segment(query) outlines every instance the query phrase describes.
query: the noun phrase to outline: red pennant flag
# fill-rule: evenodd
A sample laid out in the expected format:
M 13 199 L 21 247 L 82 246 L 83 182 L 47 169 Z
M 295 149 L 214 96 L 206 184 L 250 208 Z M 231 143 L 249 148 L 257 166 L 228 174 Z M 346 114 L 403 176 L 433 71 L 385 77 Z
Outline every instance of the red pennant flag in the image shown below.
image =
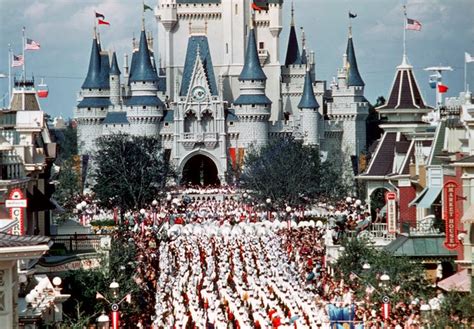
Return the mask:
M 253 10 L 258 11 L 260 11 L 264 9 L 258 6 L 254 3 L 252 3 L 252 6 L 251 6 Z
M 438 91 L 441 93 L 445 93 L 447 92 L 449 88 L 446 86 L 440 83 L 438 85 Z
M 110 26 L 110 23 L 101 19 L 98 19 L 98 24 L 101 25 L 106 25 Z

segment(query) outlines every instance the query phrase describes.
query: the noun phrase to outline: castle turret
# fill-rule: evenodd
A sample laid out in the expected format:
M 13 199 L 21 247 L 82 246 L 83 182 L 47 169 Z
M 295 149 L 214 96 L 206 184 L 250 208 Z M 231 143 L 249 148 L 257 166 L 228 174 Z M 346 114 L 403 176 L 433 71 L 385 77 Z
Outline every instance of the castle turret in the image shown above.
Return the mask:
M 101 48 L 98 42 L 97 35 L 94 28 L 94 33 L 88 71 L 86 78 L 81 88 L 78 99 L 78 104 L 74 114 L 75 118 L 78 123 L 78 138 L 81 142 L 78 146 L 80 154 L 91 154 L 95 149 L 95 139 L 101 136 L 102 130 L 101 124 L 107 114 L 108 109 L 111 104 L 109 97 L 109 66 L 108 55 L 101 53 Z
M 343 67 L 338 70 L 337 83 L 331 84 L 332 102 L 328 102 L 328 109 L 327 113 L 330 120 L 326 121 L 325 132 L 329 136 L 334 136 L 340 133 L 340 141 L 324 148 L 329 151 L 335 148 L 339 150 L 343 150 L 346 155 L 348 164 L 351 156 L 353 160 L 353 172 L 357 172 L 357 159 L 360 154 L 366 150 L 366 121 L 368 114 L 368 109 L 369 105 L 364 95 L 364 88 L 365 84 L 359 71 L 354 46 L 351 27 L 349 27 L 349 32 L 346 51 L 343 56 Z
M 303 94 L 299 103 L 298 108 L 300 109 L 301 125 L 303 136 L 304 143 L 308 145 L 319 145 L 318 131 L 319 119 L 319 114 L 318 110 L 320 106 L 319 105 L 315 97 L 313 88 L 313 84 L 309 65 L 307 67 L 305 78 Z
M 265 94 L 266 78 L 259 61 L 253 25 L 249 32 L 244 67 L 239 77 L 240 87 L 240 96 L 234 101 L 235 110 L 236 114 L 239 119 L 239 123 L 241 130 L 240 140 L 245 148 L 251 144 L 262 145 L 266 143 L 268 139 L 268 121 L 270 114 L 271 101 Z
M 159 123 L 163 115 L 163 110 L 164 104 L 157 95 L 158 89 L 158 78 L 157 73 L 153 66 L 146 34 L 143 22 L 138 51 L 133 54 L 132 59 L 129 76 L 129 81 L 131 96 L 124 102 L 127 110 L 127 118 L 131 125 L 130 130 L 139 132 L 144 135 L 157 135 Z
M 117 106 L 120 104 L 120 75 L 121 73 L 117 62 L 116 53 L 114 52 L 112 56 L 112 62 L 111 67 L 109 72 L 110 80 L 110 100 L 112 104 L 112 105 Z

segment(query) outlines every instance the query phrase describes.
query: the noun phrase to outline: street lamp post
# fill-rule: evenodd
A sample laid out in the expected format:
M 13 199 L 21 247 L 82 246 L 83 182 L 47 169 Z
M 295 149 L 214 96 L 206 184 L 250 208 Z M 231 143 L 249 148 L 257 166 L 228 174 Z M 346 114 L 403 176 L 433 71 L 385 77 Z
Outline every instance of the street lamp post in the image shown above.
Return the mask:
M 271 220 L 271 199 L 269 198 L 266 199 L 267 215 L 267 219 L 270 220 Z
M 109 305 L 112 312 L 112 329 L 119 329 L 120 325 L 120 314 L 119 312 L 121 303 L 126 300 L 130 303 L 130 297 L 131 299 L 130 293 L 126 295 L 118 301 L 120 284 L 114 280 L 109 284 L 110 293 L 112 297 L 112 302 L 106 299 L 103 294 L 97 293 L 95 298 L 105 300 Z M 106 327 L 105 324 L 103 328 L 108 329 L 108 321 Z M 104 322 L 105 323 L 105 317 L 103 317 Z M 97 321 L 99 322 L 99 318 Z M 108 320 L 108 315 L 107 318 Z
M 153 219 L 153 226 L 157 226 L 157 214 L 158 202 L 155 198 L 152 202 Z
M 430 328 L 430 323 L 431 309 L 430 305 L 425 303 L 420 306 L 421 319 L 424 325 L 426 324 L 426 328 Z
M 383 317 L 385 320 L 389 319 L 390 315 L 390 299 L 387 293 L 387 291 L 388 283 L 390 279 L 389 275 L 385 272 L 384 273 L 380 278 L 380 287 L 383 288 L 384 294 L 382 298 L 382 313 Z

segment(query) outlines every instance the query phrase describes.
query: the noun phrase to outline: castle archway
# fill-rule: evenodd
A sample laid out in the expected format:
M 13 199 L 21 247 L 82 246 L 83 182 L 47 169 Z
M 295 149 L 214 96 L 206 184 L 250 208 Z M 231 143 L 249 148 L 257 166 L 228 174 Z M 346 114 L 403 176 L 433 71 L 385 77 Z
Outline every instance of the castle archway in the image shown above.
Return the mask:
M 182 176 L 181 183 L 186 184 L 206 186 L 213 185 L 220 185 L 219 175 L 217 167 L 213 160 L 207 156 L 202 154 L 196 154 L 188 159 L 185 163 L 182 170 Z

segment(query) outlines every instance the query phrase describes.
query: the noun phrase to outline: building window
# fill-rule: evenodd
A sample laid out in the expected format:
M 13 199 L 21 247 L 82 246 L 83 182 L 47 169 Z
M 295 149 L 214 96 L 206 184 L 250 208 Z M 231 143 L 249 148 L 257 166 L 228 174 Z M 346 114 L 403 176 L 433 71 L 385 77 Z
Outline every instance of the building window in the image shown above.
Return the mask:
M 226 54 L 230 53 L 229 52 L 228 42 L 227 44 L 226 42 Z
M 235 15 L 238 15 L 238 4 L 235 4 Z
M 259 49 L 264 49 L 265 47 L 264 42 L 259 42 Z

